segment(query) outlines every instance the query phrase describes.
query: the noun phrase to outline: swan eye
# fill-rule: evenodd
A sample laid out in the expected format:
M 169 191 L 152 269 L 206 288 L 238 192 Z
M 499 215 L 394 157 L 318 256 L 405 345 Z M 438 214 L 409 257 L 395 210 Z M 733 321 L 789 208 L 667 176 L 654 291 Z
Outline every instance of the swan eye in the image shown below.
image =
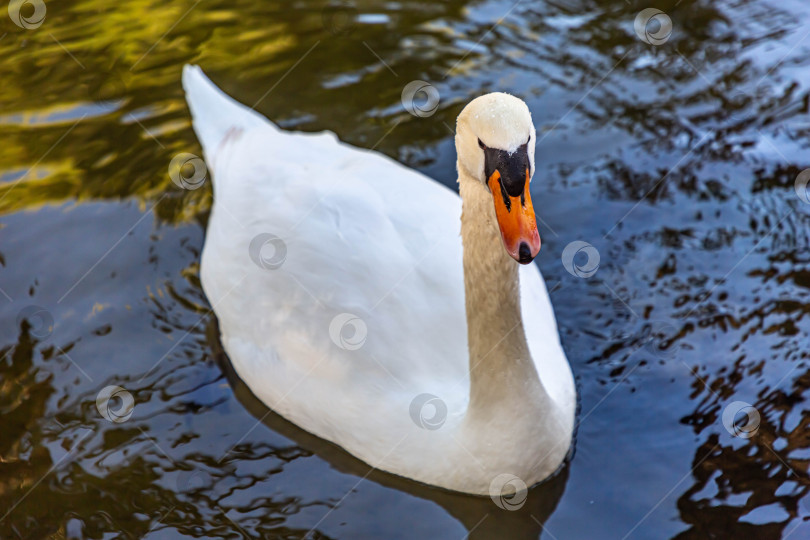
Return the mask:
M 480 148 L 485 149 L 487 149 L 486 145 L 480 140 L 480 137 L 478 140 L 478 144 Z

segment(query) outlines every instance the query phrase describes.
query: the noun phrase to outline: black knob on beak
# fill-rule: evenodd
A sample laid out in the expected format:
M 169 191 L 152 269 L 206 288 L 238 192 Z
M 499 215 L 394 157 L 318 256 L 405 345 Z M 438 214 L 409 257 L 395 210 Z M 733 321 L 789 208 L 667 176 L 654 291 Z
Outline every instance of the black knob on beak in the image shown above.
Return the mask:
M 519 249 L 519 259 L 518 263 L 525 264 L 531 263 L 533 259 L 529 245 L 525 242 L 521 242 Z

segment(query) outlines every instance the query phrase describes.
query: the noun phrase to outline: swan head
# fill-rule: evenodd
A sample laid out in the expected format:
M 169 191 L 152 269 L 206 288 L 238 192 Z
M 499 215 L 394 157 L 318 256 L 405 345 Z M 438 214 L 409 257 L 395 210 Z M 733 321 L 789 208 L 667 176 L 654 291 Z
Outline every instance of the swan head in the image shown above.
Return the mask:
M 491 195 L 497 221 L 505 249 L 510 256 L 522 264 L 529 264 L 539 252 L 541 244 L 529 188 L 534 169 L 535 130 L 528 107 L 521 99 L 504 93 L 490 93 L 472 100 L 462 111 L 457 119 L 456 140 L 459 167 L 470 177 L 479 181 Z

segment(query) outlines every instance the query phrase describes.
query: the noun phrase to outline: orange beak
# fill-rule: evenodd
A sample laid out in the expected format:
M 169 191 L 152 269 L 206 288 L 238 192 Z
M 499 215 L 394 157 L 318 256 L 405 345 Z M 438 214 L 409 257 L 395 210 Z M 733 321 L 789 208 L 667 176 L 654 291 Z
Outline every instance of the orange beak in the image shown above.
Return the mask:
M 529 170 L 527 167 L 523 193 L 517 197 L 511 197 L 502 186 L 500 172 L 496 169 L 489 178 L 487 183 L 492 194 L 495 207 L 496 216 L 505 248 L 509 255 L 521 264 L 528 264 L 538 255 L 541 246 L 541 242 L 529 190 Z

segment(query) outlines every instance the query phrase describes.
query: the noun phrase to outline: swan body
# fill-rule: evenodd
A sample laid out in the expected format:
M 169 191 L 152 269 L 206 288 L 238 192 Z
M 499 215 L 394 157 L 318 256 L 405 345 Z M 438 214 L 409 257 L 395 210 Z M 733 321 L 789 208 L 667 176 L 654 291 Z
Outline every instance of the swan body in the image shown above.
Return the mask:
M 201 263 L 201 282 L 219 321 L 222 343 L 238 375 L 264 404 L 301 428 L 337 444 L 375 468 L 450 490 L 486 496 L 506 473 L 530 486 L 554 473 L 566 457 L 572 438 L 576 397 L 572 374 L 562 349 L 545 284 L 536 265 L 519 265 L 507 252 L 496 223 L 492 194 L 481 178 L 485 168 L 484 145 L 513 151 L 535 133 L 527 108 L 519 99 L 503 94 L 485 95 L 478 109 L 462 112 L 458 122 L 459 178 L 461 197 L 433 180 L 382 155 L 343 144 L 331 133 L 310 134 L 286 132 L 224 94 L 196 66 L 185 66 L 183 84 L 213 182 L 214 196 Z M 527 146 L 533 172 L 533 143 Z

